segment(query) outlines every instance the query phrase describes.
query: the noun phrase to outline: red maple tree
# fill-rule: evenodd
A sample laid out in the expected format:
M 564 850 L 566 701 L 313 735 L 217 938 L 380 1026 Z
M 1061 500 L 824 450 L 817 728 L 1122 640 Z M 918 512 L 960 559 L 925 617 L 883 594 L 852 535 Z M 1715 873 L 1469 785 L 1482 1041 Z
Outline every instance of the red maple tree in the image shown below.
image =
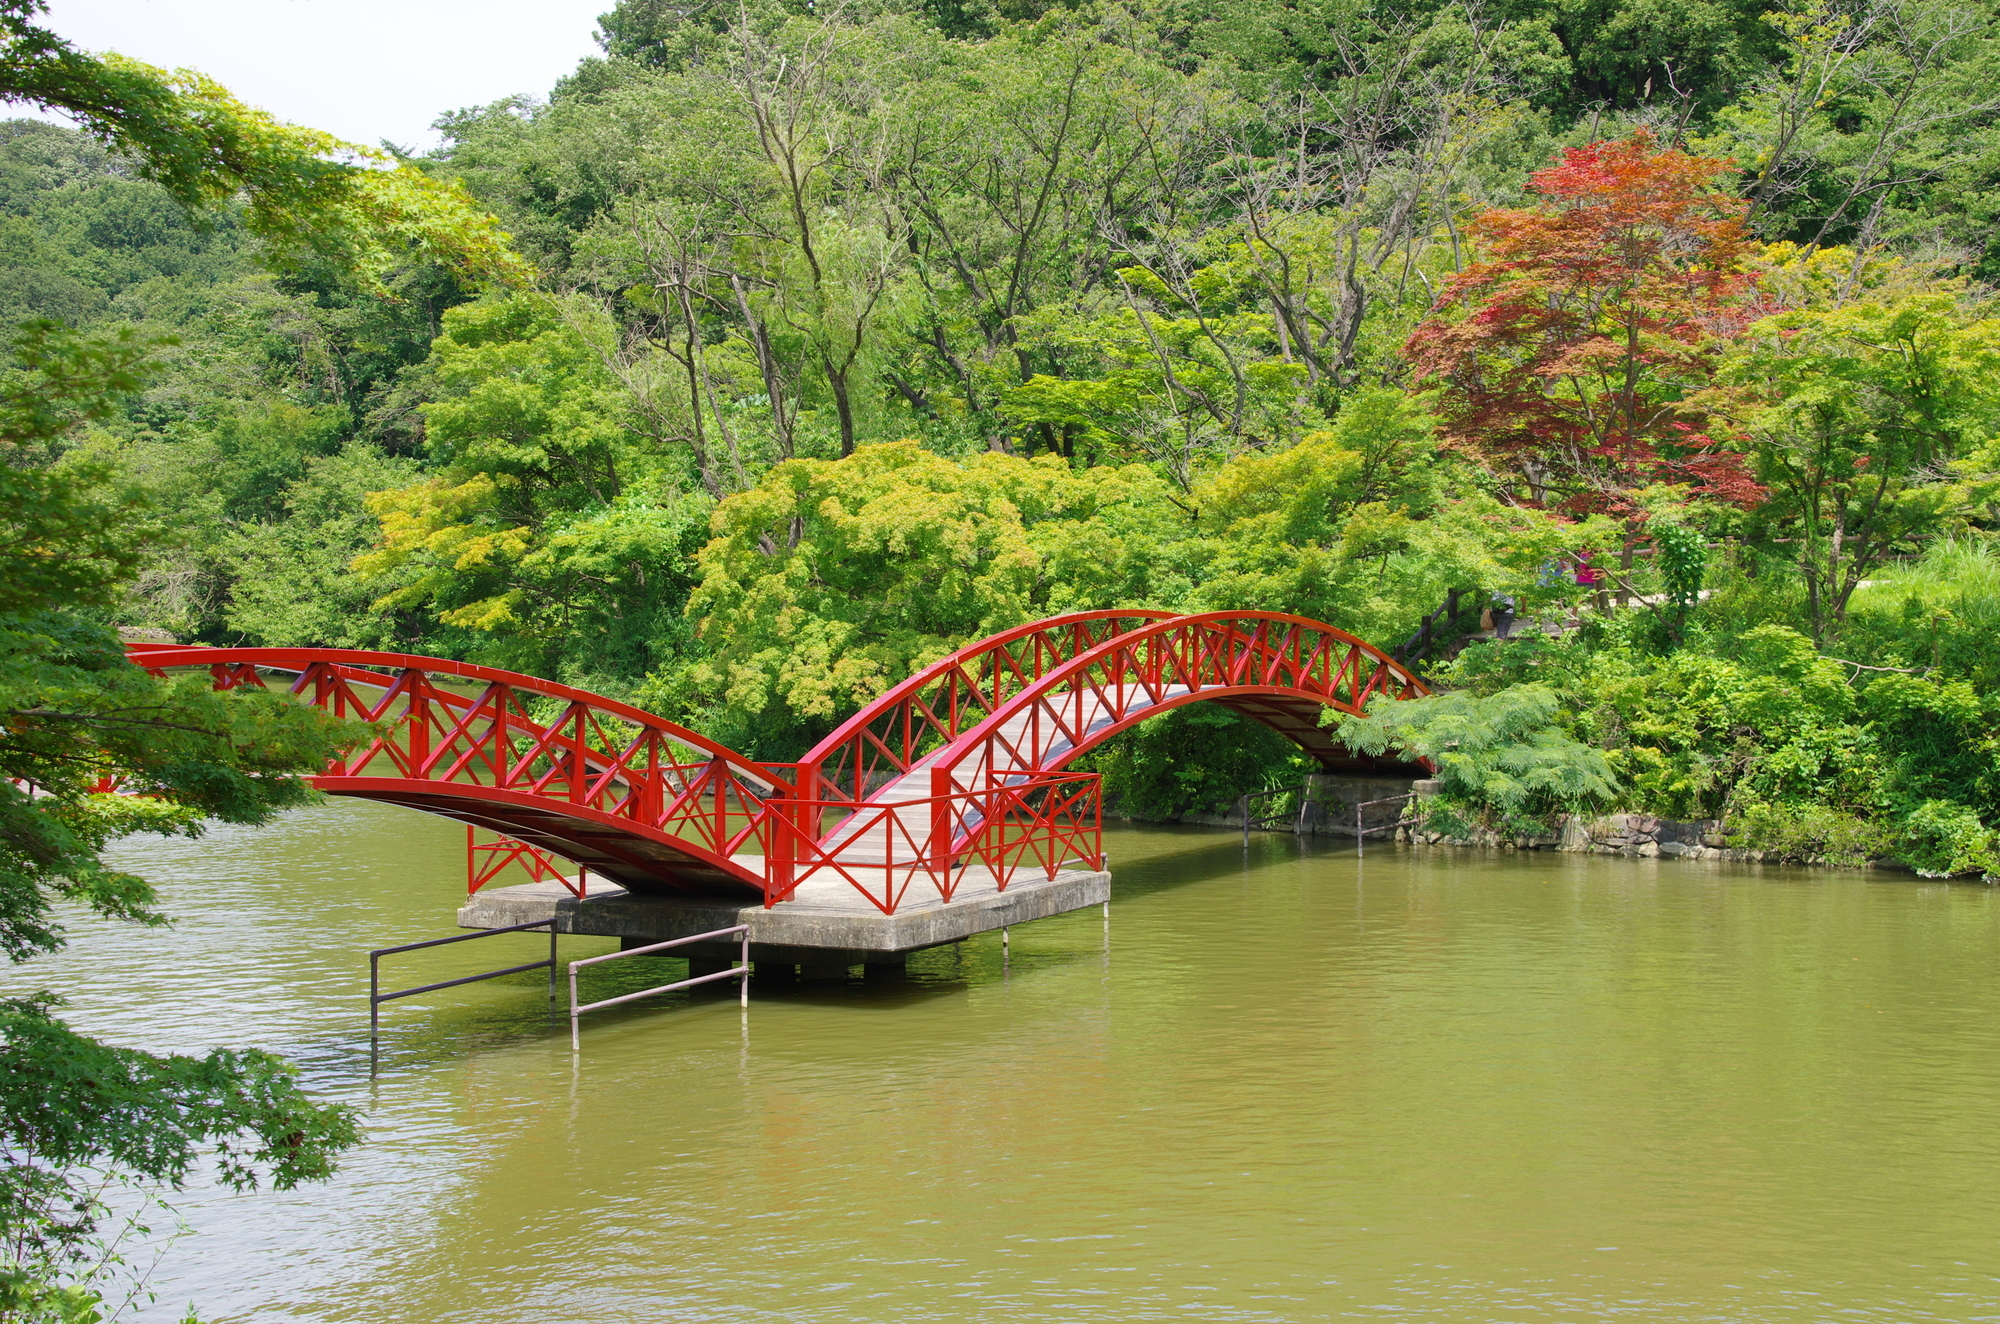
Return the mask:
M 1723 183 L 1732 163 L 1662 148 L 1644 129 L 1627 138 L 1564 151 L 1561 163 L 1531 175 L 1529 187 L 1545 200 L 1529 208 L 1488 210 L 1468 228 L 1482 259 L 1452 279 L 1404 349 L 1420 380 L 1443 386 L 1448 439 L 1512 480 L 1516 500 L 1576 512 L 1631 513 L 1631 489 L 1654 483 L 1680 483 L 1709 496 L 1747 505 L 1762 495 L 1737 456 L 1710 439 L 1707 417 L 1688 397 L 1709 383 L 1720 345 L 1759 314 L 1755 274 L 1745 267 L 1754 242 L 1742 223 L 1746 206 Z

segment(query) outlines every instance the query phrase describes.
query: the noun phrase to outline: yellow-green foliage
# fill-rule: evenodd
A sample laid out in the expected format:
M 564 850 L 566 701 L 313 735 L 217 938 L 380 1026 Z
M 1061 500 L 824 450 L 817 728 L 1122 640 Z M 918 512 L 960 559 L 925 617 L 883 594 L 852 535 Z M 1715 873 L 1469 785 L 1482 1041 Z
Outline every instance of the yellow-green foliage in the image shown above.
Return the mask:
M 1400 638 L 1453 587 L 1485 587 L 1531 601 L 1567 592 L 1566 586 L 1537 587 L 1544 566 L 1597 531 L 1472 495 L 1450 501 L 1422 402 L 1388 390 L 1362 393 L 1334 425 L 1287 449 L 1243 455 L 1217 469 L 1186 497 L 1148 466 L 1074 468 L 1057 455 L 1026 458 L 989 452 L 954 461 L 908 441 L 863 448 L 845 461 L 797 460 L 779 465 L 756 487 L 719 504 L 691 606 L 708 652 L 684 680 L 745 740 L 784 747 L 828 726 L 906 675 L 973 639 L 1054 613 L 1116 606 L 1285 611 L 1324 619 L 1386 644 Z
M 1603 519 L 1568 524 L 1543 512 L 1508 506 L 1479 491 L 1438 450 L 1425 400 L 1392 389 L 1358 391 L 1329 429 L 1311 433 L 1294 448 L 1238 456 L 1196 487 L 1201 536 L 1188 552 L 1200 568 L 1196 600 L 1209 609 L 1251 608 L 1289 611 L 1326 620 L 1386 646 L 1400 639 L 1453 588 L 1473 588 L 1514 595 L 1524 609 L 1553 603 L 1572 589 L 1543 571 L 1563 555 L 1616 540 L 1617 534 Z
M 693 676 L 749 729 L 772 737 L 799 724 L 821 727 L 966 641 L 1059 611 L 1110 605 L 1170 604 L 1185 596 L 1156 526 L 1171 506 L 1163 479 L 1141 467 L 1072 470 L 1056 456 L 1027 459 L 990 452 L 954 462 L 909 441 L 863 448 L 843 461 L 796 460 L 779 465 L 756 487 L 719 504 L 713 518 L 714 539 L 699 555 L 701 584 L 690 605 L 710 651 Z

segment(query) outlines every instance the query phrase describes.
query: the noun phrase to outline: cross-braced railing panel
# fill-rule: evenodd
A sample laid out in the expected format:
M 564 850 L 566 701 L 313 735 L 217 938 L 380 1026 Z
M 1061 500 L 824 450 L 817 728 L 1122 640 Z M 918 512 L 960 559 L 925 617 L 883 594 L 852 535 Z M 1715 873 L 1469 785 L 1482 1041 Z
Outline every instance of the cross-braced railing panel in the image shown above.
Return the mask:
M 905 774 L 1054 669 L 1123 632 L 1171 617 L 1174 613 L 1149 610 L 1075 613 L 1028 625 L 977 642 L 920 671 L 862 709 L 799 761 L 801 793 L 830 798 L 865 799 L 886 780 Z
M 491 802 L 478 816 L 483 826 L 504 813 L 533 816 L 528 804 L 563 813 L 585 826 L 560 838 L 568 843 L 594 832 L 602 843 L 602 819 L 629 824 L 635 837 L 681 851 L 634 851 L 603 842 L 603 859 L 581 859 L 630 885 L 645 885 L 652 873 L 677 886 L 688 871 L 729 875 L 762 893 L 762 870 L 733 858 L 768 848 L 767 802 L 791 789 L 781 775 L 663 719 L 609 699 L 530 677 L 440 659 L 349 651 L 147 648 L 133 658 L 154 671 L 205 667 L 218 688 L 268 684 L 267 675 L 288 675 L 292 694 L 337 715 L 370 724 L 370 734 L 331 763 L 317 781 L 358 796 L 379 785 L 382 798 L 408 804 L 416 785 L 436 788 L 424 807 L 465 799 Z
M 973 789 L 945 784 L 936 795 L 901 801 L 860 804 L 844 799 L 774 803 L 768 812 L 777 831 L 770 873 L 772 903 L 789 898 L 812 882 L 831 880 L 861 893 L 884 914 L 893 914 L 919 882 L 938 903 L 950 904 L 976 868 L 1000 892 L 1025 868 L 1052 880 L 1065 864 L 1078 863 L 1097 870 L 1103 863 L 1101 781 L 1096 775 L 1062 773 L 1019 786 L 993 782 Z M 816 833 L 805 826 L 834 814 L 840 819 L 832 829 Z
M 494 840 L 481 841 L 478 828 L 468 824 L 466 828 L 467 894 L 475 894 L 511 866 L 518 866 L 527 874 L 531 882 L 555 881 L 577 897 L 587 895 L 587 884 L 582 874 L 572 879 L 556 858 L 530 844 L 502 834 L 493 834 Z
M 1234 613 L 1174 618 L 1124 632 L 1058 666 L 963 734 L 930 764 L 967 782 L 995 776 L 1018 779 L 1055 771 L 1077 755 L 1147 717 L 1187 702 L 1271 697 L 1359 714 L 1377 693 L 1404 699 L 1429 692 L 1419 679 L 1370 645 L 1323 623 L 1277 613 Z

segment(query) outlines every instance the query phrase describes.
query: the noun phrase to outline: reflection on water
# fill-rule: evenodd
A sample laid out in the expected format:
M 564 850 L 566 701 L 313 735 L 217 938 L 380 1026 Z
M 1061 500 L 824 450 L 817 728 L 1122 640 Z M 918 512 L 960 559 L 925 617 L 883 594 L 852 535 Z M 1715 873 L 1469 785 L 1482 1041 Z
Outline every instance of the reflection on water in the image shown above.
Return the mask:
M 333 1184 L 280 1196 L 191 1191 L 180 1204 L 197 1230 L 167 1255 L 151 1320 L 175 1320 L 190 1298 L 220 1321 L 1211 1321 L 1968 1320 L 2000 1317 L 2000 1131 L 1989 1119 L 2000 1090 L 2000 898 L 1983 886 L 1622 859 L 1373 850 L 1363 862 L 1332 845 L 1159 828 L 1113 833 L 1114 906 L 1017 928 L 1004 963 L 998 935 L 915 957 L 907 980 L 755 989 L 747 1016 L 727 988 L 597 1014 L 573 1060 L 540 971 L 384 1006 L 384 1075 L 367 1076 L 365 949 L 448 933 L 464 875 L 460 829 L 389 807 L 333 802 L 258 831 L 224 829 L 197 843 L 130 842 L 120 860 L 155 877 L 181 923 L 170 932 L 78 921 L 69 952 L 8 974 L 13 986 L 59 989 L 81 1027 L 155 1050 L 261 1044 L 297 1061 L 317 1090 L 363 1106 L 369 1139 Z M 531 933 L 388 959 L 384 983 L 423 982 L 535 958 L 547 940 Z M 639 958 L 586 972 L 586 998 L 661 981 L 680 963 Z M 564 939 L 564 959 L 612 949 L 610 941 Z

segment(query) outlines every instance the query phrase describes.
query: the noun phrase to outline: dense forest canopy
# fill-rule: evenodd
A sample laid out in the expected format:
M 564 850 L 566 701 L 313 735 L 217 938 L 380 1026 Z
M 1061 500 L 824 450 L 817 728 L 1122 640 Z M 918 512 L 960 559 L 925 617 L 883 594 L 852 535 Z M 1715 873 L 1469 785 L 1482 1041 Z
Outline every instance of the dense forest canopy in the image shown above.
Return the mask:
M 242 205 L 191 215 L 169 185 L 90 134 L 19 120 L 0 130 L 0 296 L 10 313 L 158 338 L 159 369 L 118 411 L 71 432 L 52 463 L 107 463 L 144 491 L 169 535 L 115 611 L 117 623 L 198 642 L 389 647 L 496 662 L 632 698 L 766 757 L 791 756 L 883 686 L 971 638 L 1055 611 L 1125 605 L 1295 610 L 1395 645 L 1452 595 L 1572 628 L 1426 659 L 1443 685 L 1560 734 L 1545 779 L 1506 797 L 1454 791 L 1466 819 L 1511 831 L 1584 804 L 1731 819 L 1756 843 L 1812 859 L 1891 853 L 1949 872 L 1988 864 L 2000 796 L 1991 743 L 2000 573 L 1988 545 L 2000 472 L 1991 282 L 2000 276 L 2000 28 L 1984 0 L 1803 0 L 1783 7 L 1691 0 L 1524 0 L 1486 4 L 752 4 L 726 7 L 629 0 L 600 18 L 601 50 L 548 93 L 444 114 L 442 149 L 398 166 L 491 209 L 520 257 L 507 273 L 449 263 L 392 225 L 367 265 L 286 244 Z M 1164 717 L 1099 761 L 1130 808 L 1173 815 L 1297 774 L 1286 748 L 1224 716 Z M 1349 734 L 1418 751 L 1436 736 L 1419 706 L 1396 727 Z

